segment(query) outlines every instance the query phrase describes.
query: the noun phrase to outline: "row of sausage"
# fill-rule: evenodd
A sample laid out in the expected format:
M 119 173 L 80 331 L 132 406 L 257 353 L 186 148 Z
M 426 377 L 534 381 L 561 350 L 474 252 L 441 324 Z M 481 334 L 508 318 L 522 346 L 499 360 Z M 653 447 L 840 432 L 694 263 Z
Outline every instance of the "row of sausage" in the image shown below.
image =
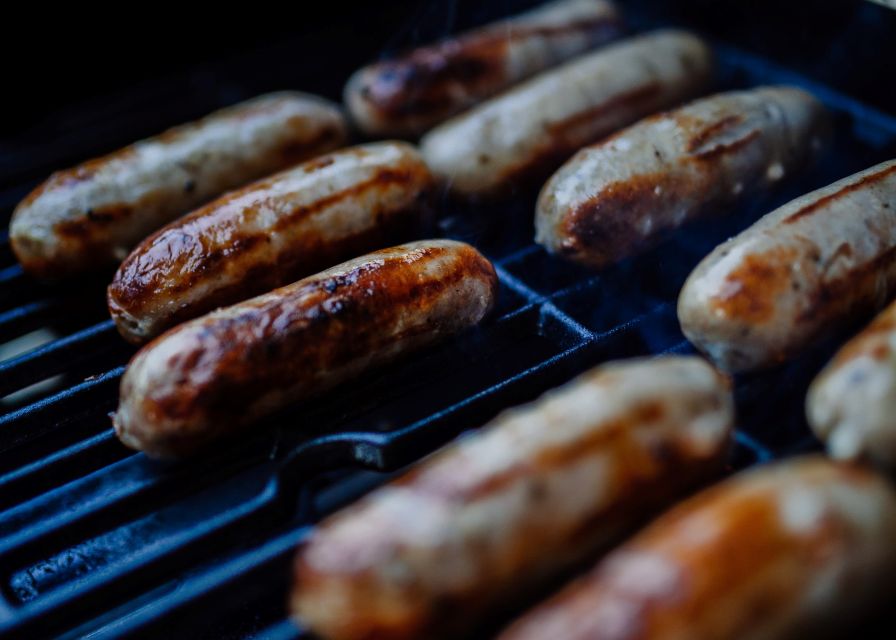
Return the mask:
M 297 554 L 290 607 L 297 620 L 329 640 L 440 638 L 467 637 L 542 596 L 549 587 L 589 563 L 594 566 L 498 633 L 500 640 L 720 640 L 828 637 L 844 631 L 895 594 L 891 574 L 896 565 L 896 492 L 887 480 L 871 470 L 814 455 L 763 465 L 735 475 L 684 500 L 640 529 L 659 511 L 717 477 L 728 456 L 734 413 L 729 380 L 697 356 L 609 362 L 528 406 L 508 411 L 480 430 L 416 465 L 409 472 L 316 526 Z
M 316 372 L 314 382 L 286 379 L 254 387 L 266 392 L 247 395 L 254 369 L 277 370 L 276 357 L 263 365 L 249 352 L 236 358 L 236 344 L 213 358 L 208 347 L 197 344 L 201 356 L 176 348 L 186 363 L 176 385 L 164 371 L 179 369 L 172 360 L 151 376 L 152 353 L 166 353 L 196 326 L 225 325 L 235 335 L 233 313 L 254 327 L 258 317 L 316 284 L 327 292 L 317 306 L 300 299 L 317 318 L 344 311 L 345 290 L 335 291 L 328 271 L 255 302 L 241 302 L 368 251 L 425 233 L 434 205 L 435 184 L 447 183 L 464 195 L 483 195 L 515 184 L 508 175 L 553 167 L 586 142 L 705 88 L 711 69 L 711 52 L 697 37 L 681 32 L 656 32 L 573 57 L 617 33 L 618 13 L 602 1 L 562 0 L 523 16 L 358 72 L 345 92 L 354 117 L 371 132 L 379 131 L 358 105 L 359 96 L 383 98 L 385 83 L 417 107 L 389 112 L 395 119 L 419 112 L 431 88 L 448 111 L 456 112 L 561 59 L 572 59 L 475 106 L 425 134 L 419 151 L 402 141 L 373 143 L 319 155 L 346 142 L 348 127 L 337 106 L 301 93 L 264 96 L 53 176 L 20 204 L 11 223 L 12 245 L 26 269 L 37 276 L 62 277 L 126 257 L 108 290 L 109 309 L 123 336 L 140 344 L 183 322 L 236 303 L 168 336 L 136 357 L 125 380 L 117 425 L 124 440 L 151 452 L 174 452 L 178 448 L 151 444 L 135 434 L 166 431 L 160 425 L 201 431 L 197 407 L 165 395 L 167 388 L 181 392 L 190 370 L 207 385 L 193 394 L 232 422 L 246 422 L 347 376 Z M 535 210 L 537 240 L 553 253 L 599 268 L 644 250 L 687 221 L 724 211 L 789 176 L 821 152 L 829 125 L 824 108 L 809 94 L 790 87 L 768 87 L 714 95 L 645 119 L 575 153 L 544 185 Z M 712 253 L 694 272 L 679 297 L 679 317 L 685 335 L 723 370 L 742 373 L 792 358 L 822 336 L 879 307 L 892 297 L 896 163 L 890 161 L 788 203 Z M 885 381 L 887 319 L 873 325 L 877 339 L 851 349 L 813 389 L 809 419 L 838 455 L 896 459 L 896 444 L 886 420 L 893 383 Z M 489 271 L 483 299 L 457 303 L 458 318 L 481 318 L 493 302 L 496 283 L 483 258 L 448 242 L 394 249 L 395 254 L 464 253 L 463 261 L 480 265 L 476 278 Z M 508 75 L 470 89 L 471 78 L 432 67 L 440 56 L 447 69 L 486 54 L 500 56 Z M 146 234 L 194 204 L 247 179 L 303 159 L 297 166 L 226 194 L 144 238 Z M 255 343 L 274 343 L 274 333 L 294 331 L 299 312 L 250 335 Z M 391 285 L 385 275 L 364 313 L 387 307 L 385 288 L 409 284 Z M 380 258 L 366 257 L 335 269 L 340 273 L 386 273 L 382 268 L 357 267 Z M 213 383 L 225 377 L 219 361 L 243 372 L 218 388 Z M 508 28 L 512 34 L 498 48 L 492 35 Z M 224 404 L 239 397 L 239 419 Z M 532 64 L 510 73 L 518 55 Z M 441 154 L 446 145 L 464 149 L 461 155 Z M 858 393 L 875 395 L 857 404 Z

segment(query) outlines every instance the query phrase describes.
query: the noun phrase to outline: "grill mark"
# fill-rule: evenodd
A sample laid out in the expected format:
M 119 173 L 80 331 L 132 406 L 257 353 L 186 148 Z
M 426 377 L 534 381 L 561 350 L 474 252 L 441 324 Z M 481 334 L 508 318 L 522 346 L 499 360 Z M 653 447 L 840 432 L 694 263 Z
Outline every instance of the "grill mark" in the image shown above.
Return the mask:
M 856 182 L 844 186 L 834 193 L 825 196 L 803 207 L 799 210 L 791 215 L 782 222 L 785 224 L 792 224 L 818 211 L 823 207 L 843 197 L 866 187 L 887 177 L 892 174 L 896 173 L 896 163 L 876 173 L 864 176 Z
M 588 457 L 609 446 L 623 446 L 629 432 L 636 427 L 655 423 L 663 419 L 666 410 L 660 401 L 646 401 L 632 409 L 631 415 L 611 421 L 602 429 L 591 432 L 572 442 L 564 443 L 542 449 L 532 461 L 521 462 L 499 473 L 490 475 L 477 484 L 465 487 L 461 479 L 461 487 L 450 484 L 446 486 L 446 477 L 463 478 L 462 466 L 466 463 L 463 458 L 456 458 L 442 468 L 436 467 L 437 471 L 432 478 L 427 477 L 427 468 L 418 467 L 394 482 L 395 486 L 406 486 L 426 495 L 455 502 L 466 503 L 485 498 L 529 477 L 549 475 L 554 470 L 567 466 L 576 460 Z
M 340 202 L 359 195 L 369 190 L 376 188 L 384 191 L 387 187 L 409 185 L 418 182 L 425 185 L 426 181 L 419 168 L 407 168 L 403 169 L 389 168 L 382 168 L 377 170 L 371 178 L 358 184 L 315 201 L 279 218 L 272 228 L 272 231 L 280 231 L 285 227 L 294 225 L 299 221 L 315 215 L 324 209 L 329 208 Z
M 433 115 L 456 111 L 463 105 L 496 92 L 512 79 L 505 77 L 504 63 L 507 48 L 511 43 L 533 37 L 554 38 L 581 32 L 588 37 L 592 46 L 621 34 L 621 22 L 616 18 L 605 17 L 588 20 L 581 20 L 558 26 L 512 28 L 509 32 L 504 25 L 483 32 L 447 40 L 430 47 L 421 47 L 395 60 L 381 63 L 371 69 L 373 77 L 364 84 L 360 91 L 365 100 L 376 107 L 385 117 L 400 117 L 410 115 Z M 462 84 L 469 93 L 468 98 L 459 105 L 452 93 L 456 84 Z
M 712 160 L 722 155 L 728 154 L 739 150 L 746 146 L 755 139 L 759 138 L 761 134 L 759 130 L 752 130 L 739 138 L 727 143 L 720 143 L 707 149 L 692 154 L 692 157 L 701 160 Z
M 743 117 L 738 114 L 731 114 L 711 124 L 695 134 L 687 143 L 686 148 L 688 152 L 694 152 L 702 146 L 713 137 L 743 122 Z
M 650 101 L 662 92 L 662 85 L 657 82 L 650 82 L 636 88 L 619 94 L 599 104 L 579 112 L 563 120 L 546 124 L 545 129 L 550 139 L 539 148 L 535 149 L 527 158 L 505 170 L 501 179 L 496 184 L 490 195 L 498 195 L 533 180 L 540 179 L 550 174 L 580 148 L 603 137 L 605 131 L 594 131 L 586 135 L 576 129 L 615 110 L 636 112 L 640 110 L 644 101 Z
M 622 111 L 629 109 L 638 110 L 644 102 L 652 101 L 663 93 L 663 85 L 659 82 L 654 80 L 615 95 L 600 104 L 591 107 L 558 122 L 549 123 L 546 128 L 553 137 L 564 137 L 572 130 L 590 121 L 600 118 L 608 113 Z
M 849 311 L 857 315 L 871 312 L 890 299 L 896 290 L 896 280 L 893 273 L 887 280 L 880 281 L 882 277 L 896 265 L 896 245 L 882 252 L 871 260 L 853 268 L 841 278 L 830 280 L 823 280 L 819 289 L 812 292 L 805 311 L 798 316 L 798 321 L 804 323 L 819 324 L 822 318 L 834 318 L 840 325 L 848 319 L 842 317 Z M 881 283 L 885 285 L 882 293 L 879 286 Z

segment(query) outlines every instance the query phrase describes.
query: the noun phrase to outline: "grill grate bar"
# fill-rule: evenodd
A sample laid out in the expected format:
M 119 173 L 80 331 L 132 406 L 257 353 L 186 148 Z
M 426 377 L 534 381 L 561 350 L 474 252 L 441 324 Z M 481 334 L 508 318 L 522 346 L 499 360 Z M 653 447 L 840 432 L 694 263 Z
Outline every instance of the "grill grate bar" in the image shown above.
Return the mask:
M 0 396 L 19 390 L 44 379 L 79 367 L 86 363 L 110 353 L 122 355 L 134 351 L 115 339 L 116 333 L 113 321 L 107 320 L 27 352 L 19 356 L 0 362 Z

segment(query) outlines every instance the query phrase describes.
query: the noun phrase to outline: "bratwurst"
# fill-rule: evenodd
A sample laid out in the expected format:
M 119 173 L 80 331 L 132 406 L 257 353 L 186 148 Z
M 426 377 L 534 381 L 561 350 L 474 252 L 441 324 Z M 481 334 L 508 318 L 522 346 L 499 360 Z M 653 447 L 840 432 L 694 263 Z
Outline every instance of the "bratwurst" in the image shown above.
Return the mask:
M 269 293 L 182 324 L 145 346 L 130 362 L 121 381 L 119 406 L 113 421 L 122 443 L 156 457 L 184 455 L 292 402 L 304 399 L 376 366 L 477 324 L 493 307 L 497 291 L 497 275 L 488 260 L 467 244 L 446 240 L 427 240 L 378 251 L 342 264 Z
M 684 285 L 678 301 L 678 316 L 685 336 L 720 367 L 730 372 L 743 372 L 767 367 L 790 359 L 825 334 L 882 307 L 896 292 L 896 161 L 888 161 L 800 197 L 770 213 L 737 236 L 719 246 L 697 266 Z
M 538 72 L 612 39 L 622 33 L 621 24 L 616 8 L 606 0 L 558 0 L 525 13 L 362 68 L 351 77 L 344 90 L 344 100 L 356 124 L 367 134 L 373 136 L 416 136 L 454 114 Z
M 267 174 L 343 145 L 348 129 L 338 106 L 317 97 L 298 92 L 268 94 L 214 113 L 194 123 L 181 126 L 73 168 L 56 173 L 26 197 L 15 210 L 10 224 L 10 237 L 13 250 L 26 271 L 41 278 L 61 278 L 121 262 L 135 244 L 160 227 L 212 197 Z
M 580 264 L 600 268 L 650 248 L 671 231 L 692 220 L 726 207 L 735 200 L 754 197 L 758 191 L 771 186 L 803 165 L 820 148 L 827 123 L 823 106 L 805 91 L 786 87 L 768 87 L 725 93 L 705 98 L 670 112 L 650 117 L 598 144 L 581 150 L 552 176 L 541 191 L 536 210 L 536 240 L 550 252 Z
M 829 455 L 839 459 L 868 459 L 891 471 L 896 470 L 896 302 L 877 316 L 873 322 L 845 345 L 812 383 L 807 397 L 806 410 L 807 420 L 817 436 L 826 442 Z
M 700 94 L 707 87 L 711 76 L 712 56 L 708 46 L 695 36 L 680 31 L 661 31 L 626 40 L 573 60 L 538 76 L 435 128 L 421 139 L 421 150 L 429 166 L 450 188 L 454 194 L 464 199 L 477 199 L 500 196 L 537 184 L 578 149 L 649 114 Z
M 896 496 L 886 480 L 864 469 L 838 465 L 819 456 L 788 461 L 749 470 L 678 505 L 599 563 L 595 569 L 525 616 L 499 636 L 499 640 L 778 640 L 829 637 L 836 631 L 847 631 L 860 615 L 894 594 L 892 576 L 896 566 Z
M 727 379 L 696 357 L 669 357 L 614 363 L 597 368 L 526 407 L 504 413 L 478 433 L 455 444 L 420 464 L 408 474 L 319 525 L 297 557 L 291 608 L 298 620 L 328 640 L 375 638 L 382 640 L 464 636 L 494 608 L 504 606 L 618 539 L 650 513 L 718 471 L 726 455 L 733 421 L 733 403 Z
M 143 241 L 122 264 L 108 290 L 108 306 L 121 334 L 131 342 L 141 343 L 176 324 L 222 306 L 239 302 L 366 252 L 409 239 L 424 226 L 433 179 L 416 150 L 406 143 L 384 142 L 355 147 L 325 155 L 231 193 L 178 220 Z

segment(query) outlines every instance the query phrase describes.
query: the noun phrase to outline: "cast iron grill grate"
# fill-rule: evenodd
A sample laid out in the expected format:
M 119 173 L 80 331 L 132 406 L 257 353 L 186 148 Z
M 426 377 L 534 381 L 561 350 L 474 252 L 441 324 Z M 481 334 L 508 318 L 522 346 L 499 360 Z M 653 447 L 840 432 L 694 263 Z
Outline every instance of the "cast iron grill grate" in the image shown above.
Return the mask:
M 222 637 L 294 638 L 302 634 L 283 617 L 292 551 L 316 521 L 465 430 L 479 426 L 506 406 L 523 402 L 600 361 L 641 355 L 690 351 L 674 316 L 677 292 L 692 267 L 711 248 L 765 212 L 795 196 L 896 155 L 896 120 L 752 55 L 719 46 L 719 89 L 785 82 L 809 88 L 836 114 L 836 137 L 826 159 L 770 196 L 750 203 L 732 215 L 686 228 L 653 252 L 598 274 L 560 263 L 532 244 L 531 195 L 485 210 L 449 208 L 440 228 L 442 234 L 473 242 L 495 261 L 503 288 L 497 312 L 484 326 L 449 343 L 364 378 L 352 386 L 351 401 L 338 391 L 277 416 L 238 445 L 227 444 L 187 463 L 158 463 L 127 450 L 116 441 L 107 414 L 115 408 L 118 380 L 133 349 L 118 338 L 104 308 L 104 279 L 49 287 L 32 283 L 15 263 L 5 230 L 0 233 L 0 443 L 0 635 L 108 638 L 131 634 Z M 816 447 L 805 426 L 802 409 L 805 387 L 830 353 L 832 341 L 779 370 L 737 380 L 739 427 L 731 469 Z M 38 176 L 57 167 L 55 154 L 41 167 L 39 155 L 25 159 L 31 169 L 4 177 L 0 200 L 3 228 L 13 207 Z M 143 130 L 158 106 L 132 100 L 113 134 L 98 126 L 97 133 L 111 150 Z M 179 113 L 168 112 L 173 123 L 209 110 L 207 77 L 194 91 L 204 99 L 183 98 Z M 96 152 L 96 137 L 82 135 L 66 153 L 74 158 Z M 247 97 L 230 88 L 221 101 Z

